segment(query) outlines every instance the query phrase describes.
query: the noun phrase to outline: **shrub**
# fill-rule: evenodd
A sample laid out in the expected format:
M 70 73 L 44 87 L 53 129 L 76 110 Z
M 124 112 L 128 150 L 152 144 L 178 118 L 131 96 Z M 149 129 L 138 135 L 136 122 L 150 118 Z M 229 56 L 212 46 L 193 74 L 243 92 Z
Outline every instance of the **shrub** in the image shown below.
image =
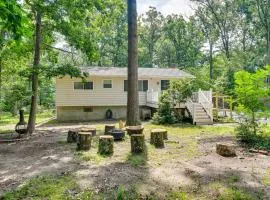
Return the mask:
M 152 119 L 152 122 L 155 124 L 172 124 L 176 122 L 174 115 L 172 102 L 171 98 L 168 92 L 164 92 L 160 98 L 159 102 L 158 106 L 159 105 L 157 112 L 154 115 Z

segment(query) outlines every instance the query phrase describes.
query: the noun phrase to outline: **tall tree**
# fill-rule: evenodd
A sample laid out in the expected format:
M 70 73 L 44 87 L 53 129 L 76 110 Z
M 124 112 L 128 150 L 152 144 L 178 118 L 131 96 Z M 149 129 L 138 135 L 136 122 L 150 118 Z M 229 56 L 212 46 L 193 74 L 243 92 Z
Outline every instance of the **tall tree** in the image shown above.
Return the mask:
M 140 124 L 139 119 L 139 108 L 138 87 L 138 46 L 137 25 L 137 4 L 136 0 L 128 0 L 128 87 L 127 108 L 127 125 L 132 126 Z
M 153 67 L 154 63 L 154 55 L 156 51 L 156 45 L 159 39 L 161 38 L 163 31 L 164 18 L 162 14 L 161 13 L 157 11 L 155 7 L 150 7 L 148 11 L 144 15 L 140 16 L 140 24 L 139 33 L 141 45 L 145 46 L 147 50 L 147 64 Z
M 201 31 L 196 27 L 193 19 L 191 18 L 189 21 L 185 20 L 183 16 L 179 15 L 170 15 L 166 17 L 165 33 L 165 37 L 169 40 L 170 40 L 175 49 L 176 56 L 175 59 L 179 67 L 194 67 L 198 66 L 200 57 L 201 55 L 201 48 L 203 45 L 203 37 Z
M 256 13 L 259 19 L 260 20 L 258 20 L 260 24 L 263 29 L 263 37 L 264 37 L 266 41 L 267 51 L 267 57 L 266 62 L 269 66 L 270 64 L 270 0 L 255 0 L 255 10 L 257 11 Z
M 27 130 L 29 134 L 33 133 L 35 129 L 36 117 L 37 108 L 38 94 L 38 74 L 40 62 L 41 54 L 42 30 L 41 32 L 42 26 L 42 20 L 41 22 L 42 15 L 41 11 L 39 7 L 35 7 L 37 8 L 31 8 L 34 9 L 35 19 L 36 26 L 35 27 L 35 40 L 34 59 L 32 73 L 32 90 L 31 105 L 29 117 Z

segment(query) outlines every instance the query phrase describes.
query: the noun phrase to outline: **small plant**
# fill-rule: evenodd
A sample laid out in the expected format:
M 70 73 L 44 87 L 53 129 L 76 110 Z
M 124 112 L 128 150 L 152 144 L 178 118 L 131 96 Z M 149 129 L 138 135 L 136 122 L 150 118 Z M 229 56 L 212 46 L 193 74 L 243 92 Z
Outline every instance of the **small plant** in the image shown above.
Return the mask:
M 157 112 L 158 113 L 155 113 L 152 119 L 152 122 L 155 124 L 171 124 L 175 123 L 176 120 L 175 119 L 173 110 L 173 106 L 171 98 L 168 92 L 164 92 L 160 98 L 159 102 L 159 106 Z

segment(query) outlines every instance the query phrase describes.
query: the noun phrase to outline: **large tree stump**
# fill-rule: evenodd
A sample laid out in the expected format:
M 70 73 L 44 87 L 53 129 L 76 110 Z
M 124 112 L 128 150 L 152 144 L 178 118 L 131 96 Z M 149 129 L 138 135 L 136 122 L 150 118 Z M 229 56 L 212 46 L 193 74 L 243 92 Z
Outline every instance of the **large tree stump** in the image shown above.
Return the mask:
M 80 130 L 80 132 L 91 132 L 92 133 L 92 137 L 96 136 L 96 128 L 94 127 L 82 127 Z
M 126 127 L 127 134 L 131 136 L 132 135 L 136 134 L 137 135 L 143 134 L 144 127 L 140 125 L 138 126 L 130 126 Z
M 77 150 L 80 150 L 78 151 L 82 150 L 86 151 L 90 149 L 91 147 L 92 133 L 90 132 L 79 132 L 78 135 L 77 146 Z
M 168 140 L 168 134 L 166 129 L 154 129 L 150 132 L 158 132 L 162 134 L 163 134 L 163 138 L 164 140 Z M 152 145 L 151 141 L 150 142 Z
M 154 145 L 157 148 L 163 148 L 165 147 L 164 142 L 164 132 L 159 130 L 160 129 L 155 129 L 151 131 L 150 139 L 150 143 Z
M 113 148 L 114 140 L 113 136 L 105 135 L 107 136 L 100 136 L 99 140 L 98 153 L 102 155 L 112 155 L 114 151 Z
M 104 134 L 106 135 L 110 135 L 109 131 L 115 129 L 115 125 L 113 124 L 107 124 L 106 126 L 105 124 L 105 129 Z
M 220 143 L 216 144 L 216 153 L 222 156 L 227 157 L 232 157 L 236 156 L 235 146 L 230 144 L 218 144 Z
M 77 142 L 78 132 L 77 130 L 70 130 L 68 131 L 67 140 L 68 143 L 73 143 Z
M 131 135 L 131 152 L 134 154 L 142 153 L 145 152 L 145 136 L 142 134 L 135 134 Z

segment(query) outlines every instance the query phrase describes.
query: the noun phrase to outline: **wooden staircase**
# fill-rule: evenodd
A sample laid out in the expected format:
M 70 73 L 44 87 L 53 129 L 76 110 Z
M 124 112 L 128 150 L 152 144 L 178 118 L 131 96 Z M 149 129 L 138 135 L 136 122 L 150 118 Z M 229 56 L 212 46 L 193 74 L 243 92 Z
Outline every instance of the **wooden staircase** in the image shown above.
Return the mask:
M 187 108 L 193 120 L 193 124 L 198 125 L 212 125 L 213 123 L 213 115 L 212 108 L 213 110 L 212 99 L 212 91 L 203 91 L 199 90 L 199 92 L 193 94 L 192 98 L 188 99 L 187 104 Z

